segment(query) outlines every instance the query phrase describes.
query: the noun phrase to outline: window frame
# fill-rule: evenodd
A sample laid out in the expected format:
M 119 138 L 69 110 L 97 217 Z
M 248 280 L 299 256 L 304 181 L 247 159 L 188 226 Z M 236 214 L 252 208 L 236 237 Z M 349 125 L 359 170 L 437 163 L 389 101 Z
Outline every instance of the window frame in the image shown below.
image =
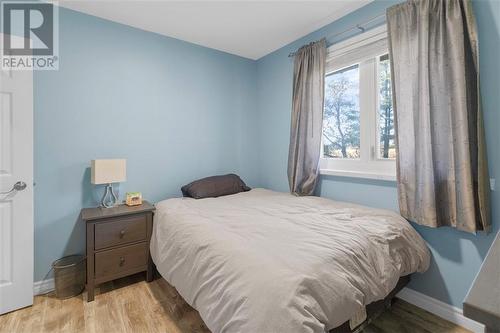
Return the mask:
M 380 145 L 379 141 L 379 88 L 378 84 L 379 78 L 378 60 L 380 56 L 388 53 L 387 32 L 385 25 L 368 31 L 342 42 L 332 45 L 327 49 L 326 70 L 326 76 L 342 69 L 359 64 L 359 90 L 360 126 L 360 159 L 323 158 L 323 132 L 321 143 L 320 174 L 327 175 L 375 179 L 392 181 L 396 180 L 396 159 L 386 159 L 379 156 Z

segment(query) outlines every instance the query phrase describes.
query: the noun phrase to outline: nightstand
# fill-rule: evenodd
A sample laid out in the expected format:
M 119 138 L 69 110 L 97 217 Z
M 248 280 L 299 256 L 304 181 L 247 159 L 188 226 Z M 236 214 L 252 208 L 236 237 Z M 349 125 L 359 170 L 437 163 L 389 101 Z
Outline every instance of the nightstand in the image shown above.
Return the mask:
M 155 207 L 145 200 L 141 206 L 131 206 L 121 205 L 111 208 L 86 208 L 81 210 L 81 218 L 86 225 L 87 285 L 88 301 L 94 301 L 94 285 L 144 271 L 148 272 L 146 278 L 149 283 L 153 278 L 153 264 L 149 252 L 149 245 L 151 236 L 154 211 Z

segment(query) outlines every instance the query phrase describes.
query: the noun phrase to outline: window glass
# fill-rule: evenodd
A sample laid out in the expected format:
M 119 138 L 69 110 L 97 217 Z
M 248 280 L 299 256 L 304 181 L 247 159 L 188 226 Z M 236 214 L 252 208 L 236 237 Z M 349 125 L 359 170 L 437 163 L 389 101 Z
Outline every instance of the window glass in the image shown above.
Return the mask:
M 356 159 L 360 157 L 360 122 L 359 99 L 359 65 L 356 65 L 334 72 L 326 76 L 325 81 L 325 98 L 323 128 L 323 157 L 328 158 L 343 158 Z
M 396 157 L 395 141 L 394 115 L 393 111 L 392 98 L 391 75 L 390 61 L 388 55 L 379 56 L 378 63 L 378 85 L 379 95 L 378 116 L 379 158 L 387 159 L 388 158 L 392 159 Z

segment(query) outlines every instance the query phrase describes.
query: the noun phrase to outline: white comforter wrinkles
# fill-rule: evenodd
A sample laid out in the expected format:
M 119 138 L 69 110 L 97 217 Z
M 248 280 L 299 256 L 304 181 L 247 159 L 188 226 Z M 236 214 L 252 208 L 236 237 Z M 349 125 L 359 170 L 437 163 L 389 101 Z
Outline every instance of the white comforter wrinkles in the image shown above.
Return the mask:
M 340 325 L 351 318 L 367 304 L 384 298 L 395 286 L 400 276 L 425 271 L 429 264 L 429 252 L 423 240 L 407 221 L 393 212 L 333 201 L 317 197 L 299 197 L 262 189 L 224 197 L 198 200 L 184 198 L 168 199 L 157 204 L 151 247 L 152 258 L 162 276 L 175 287 L 185 300 L 197 310 L 211 332 L 324 332 Z

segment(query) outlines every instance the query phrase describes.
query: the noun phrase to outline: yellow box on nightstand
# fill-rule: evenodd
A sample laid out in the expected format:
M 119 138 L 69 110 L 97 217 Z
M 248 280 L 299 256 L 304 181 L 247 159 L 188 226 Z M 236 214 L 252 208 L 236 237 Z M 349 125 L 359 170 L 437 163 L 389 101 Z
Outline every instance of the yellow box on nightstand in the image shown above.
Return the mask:
M 125 202 L 127 206 L 132 206 L 141 205 L 142 203 L 142 193 L 140 192 L 127 192 L 126 195 L 126 202 Z

